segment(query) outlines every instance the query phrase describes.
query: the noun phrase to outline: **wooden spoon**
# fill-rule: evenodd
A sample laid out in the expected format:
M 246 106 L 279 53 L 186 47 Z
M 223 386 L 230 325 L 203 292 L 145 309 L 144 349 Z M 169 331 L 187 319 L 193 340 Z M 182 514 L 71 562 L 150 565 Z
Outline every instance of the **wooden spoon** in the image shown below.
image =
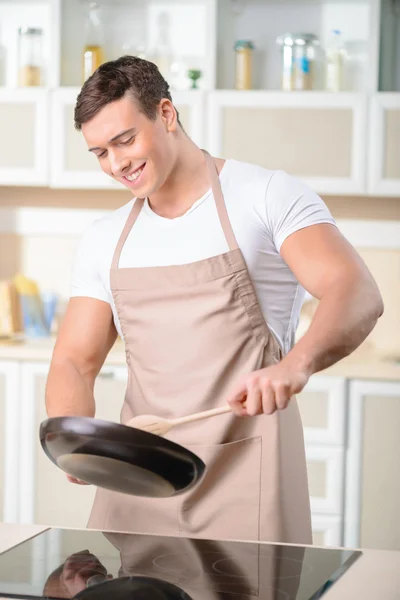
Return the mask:
M 131 419 L 131 420 L 126 423 L 129 426 L 145 431 L 161 436 L 165 435 L 172 428 L 178 425 L 192 422 L 217 415 L 230 412 L 231 410 L 230 406 L 226 405 L 226 406 L 205 411 L 192 414 L 184 417 L 173 419 L 167 419 L 152 415 L 140 415 Z

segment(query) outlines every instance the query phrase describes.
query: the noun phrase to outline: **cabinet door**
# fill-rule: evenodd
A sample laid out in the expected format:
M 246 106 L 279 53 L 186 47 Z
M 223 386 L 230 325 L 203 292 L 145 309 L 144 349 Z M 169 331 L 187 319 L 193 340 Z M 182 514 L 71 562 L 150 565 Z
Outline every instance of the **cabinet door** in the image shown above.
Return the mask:
M 52 157 L 50 181 L 52 187 L 68 188 L 107 189 L 124 190 L 129 193 L 124 186 L 107 175 L 100 168 L 97 157 L 88 151 L 87 146 L 82 134 L 74 129 L 74 108 L 79 88 L 60 89 L 53 90 L 51 100 L 51 141 Z M 199 146 L 203 144 L 204 127 L 203 122 L 203 101 L 204 93 L 200 91 L 175 92 L 173 98 L 183 126 L 187 132 Z
M 342 502 L 344 479 L 344 449 L 337 447 L 306 446 L 306 452 L 308 479 L 311 509 L 314 514 L 322 514 L 341 515 L 343 506 Z
M 21 459 L 19 509 L 21 522 L 58 526 L 77 527 L 86 527 L 95 492 L 95 486 L 81 486 L 69 483 L 64 473 L 53 464 L 44 453 L 39 440 L 39 424 L 47 418 L 45 408 L 45 387 L 48 371 L 48 363 L 27 363 L 22 366 L 22 396 L 21 408 L 24 419 L 21 428 Z M 95 384 L 96 417 L 118 422 L 125 391 L 127 374 L 125 367 L 109 367 L 105 366 Z
M 3 142 L 0 147 L 0 185 L 38 186 L 48 184 L 48 92 L 43 89 L 4 89 L 0 90 L 0 129 Z
M 209 149 L 213 154 L 257 164 L 268 169 L 281 169 L 301 179 L 318 193 L 366 193 L 366 148 L 367 100 L 365 95 L 348 93 L 332 94 L 313 92 L 292 93 L 253 91 L 214 91 L 209 94 L 208 121 Z
M 372 97 L 370 101 L 369 151 L 369 172 L 368 189 L 369 194 L 389 196 L 400 196 L 400 93 L 379 93 Z
M 340 546 L 342 540 L 341 535 L 342 523 L 342 519 L 338 516 L 312 515 L 312 524 L 313 544 L 317 546 Z
M 345 520 L 345 542 L 347 546 L 396 550 L 400 550 L 400 511 L 399 507 L 400 487 L 400 382 L 376 381 L 352 381 L 350 387 L 349 404 L 350 408 L 346 473 Z
M 18 405 L 19 399 L 19 364 L 15 361 L 2 360 L 0 363 L 0 521 L 9 522 L 16 522 L 18 518 L 17 504 L 18 488 L 18 447 L 19 441 L 18 437 L 19 425 Z
M 297 397 L 297 399 L 303 423 L 305 440 L 306 444 L 338 445 L 341 446 L 344 444 L 345 418 L 346 380 L 344 378 L 315 375 L 311 377 L 305 388 Z

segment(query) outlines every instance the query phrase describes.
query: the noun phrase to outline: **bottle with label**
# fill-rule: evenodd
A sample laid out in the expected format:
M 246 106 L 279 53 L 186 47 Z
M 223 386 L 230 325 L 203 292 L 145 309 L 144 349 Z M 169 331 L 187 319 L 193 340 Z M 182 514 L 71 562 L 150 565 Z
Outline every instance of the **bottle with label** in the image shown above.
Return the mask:
M 327 91 L 337 92 L 343 90 L 343 72 L 344 50 L 344 46 L 341 31 L 336 29 L 333 29 L 326 50 L 326 76 L 325 87 Z
M 104 36 L 102 24 L 99 12 L 99 5 L 95 2 L 89 2 L 85 23 L 85 43 L 83 51 L 83 81 L 84 81 L 93 74 L 98 67 L 105 61 L 104 50 Z
M 252 87 L 252 61 L 254 46 L 253 42 L 249 40 L 238 40 L 235 44 L 234 48 L 236 53 L 236 71 L 235 88 L 238 90 L 250 90 Z

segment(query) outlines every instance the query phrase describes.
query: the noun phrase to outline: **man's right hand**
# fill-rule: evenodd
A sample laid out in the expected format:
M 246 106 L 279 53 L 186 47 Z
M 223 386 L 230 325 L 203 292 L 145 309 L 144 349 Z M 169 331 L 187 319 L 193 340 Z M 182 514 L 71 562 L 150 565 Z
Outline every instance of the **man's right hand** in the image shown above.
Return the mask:
M 95 413 L 94 387 L 95 381 L 108 353 L 116 340 L 117 334 L 113 320 L 111 307 L 108 303 L 92 298 L 78 297 L 71 298 L 56 341 L 46 385 L 46 409 L 48 417 L 71 416 L 94 417 Z M 67 473 L 67 480 L 71 483 L 82 485 L 89 484 Z

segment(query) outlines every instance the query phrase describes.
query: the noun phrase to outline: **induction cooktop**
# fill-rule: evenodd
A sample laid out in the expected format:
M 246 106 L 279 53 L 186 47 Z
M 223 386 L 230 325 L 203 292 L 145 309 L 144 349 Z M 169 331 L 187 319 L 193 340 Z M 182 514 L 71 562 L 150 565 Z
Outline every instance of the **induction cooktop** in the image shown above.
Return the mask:
M 0 555 L 0 597 L 32 599 L 43 598 L 59 599 L 63 598 L 124 600 L 314 600 L 320 598 L 355 561 L 362 553 L 358 551 L 245 542 L 228 542 L 134 534 L 127 534 L 80 530 L 48 529 Z

